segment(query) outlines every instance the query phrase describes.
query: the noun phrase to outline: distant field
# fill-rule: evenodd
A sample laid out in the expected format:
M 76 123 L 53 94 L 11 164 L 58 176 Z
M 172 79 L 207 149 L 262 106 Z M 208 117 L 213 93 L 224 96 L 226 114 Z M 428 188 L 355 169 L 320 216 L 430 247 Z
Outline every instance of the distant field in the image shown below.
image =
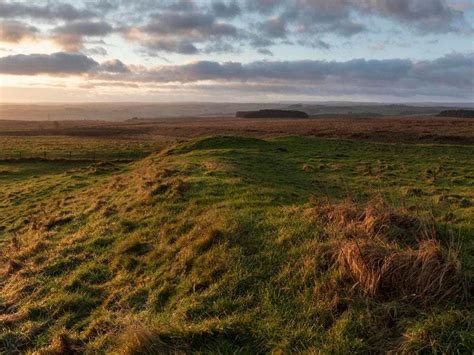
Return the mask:
M 323 121 L 308 127 L 281 121 L 243 123 L 239 126 L 217 128 L 212 121 L 191 122 L 178 126 L 145 123 L 150 132 L 136 140 L 58 136 L 46 137 L 0 137 L 0 143 L 4 150 L 21 147 L 24 152 L 42 149 L 63 153 L 77 148 L 99 152 L 105 157 L 116 157 L 116 153 L 137 152 L 134 162 L 54 160 L 47 159 L 0 161 L 0 240 L 3 269 L 0 278 L 0 352 L 21 353 L 39 351 L 57 353 L 169 353 L 175 352 L 248 353 L 291 352 L 357 353 L 400 352 L 468 353 L 474 348 L 472 288 L 474 277 L 474 145 L 388 144 L 356 140 L 319 138 L 283 135 L 313 129 L 328 136 L 349 134 L 349 126 L 367 134 L 389 136 L 389 126 L 365 122 Z M 401 140 L 415 141 L 421 135 L 463 137 L 462 144 L 472 139 L 465 123 L 453 123 L 440 131 L 441 121 L 430 122 L 423 128 L 419 120 L 393 126 L 392 139 L 397 139 L 411 127 L 415 132 Z M 188 135 L 231 131 L 274 136 L 266 138 L 227 136 L 196 138 L 177 143 L 174 138 Z M 387 269 L 377 282 L 370 277 L 369 265 L 375 270 L 388 254 Z
M 167 144 L 165 140 L 151 139 L 132 139 L 94 138 L 88 137 L 84 138 L 61 136 L 12 136 L 0 137 L 0 160 L 11 159 L 32 159 L 36 158 L 49 159 L 88 160 L 109 160 L 113 159 L 124 160 L 132 160 L 146 156 L 153 152 L 157 152 Z
M 43 122 L 9 121 L 0 121 L 0 137 L 31 136 L 54 136 L 106 138 L 168 140 L 217 135 L 241 135 L 257 137 L 279 136 L 292 135 L 352 139 L 383 142 L 474 144 L 474 120 L 466 119 L 431 117 L 337 118 L 331 117 L 327 118 L 323 117 L 308 119 L 242 119 L 231 117 L 200 118 L 196 117 L 145 120 L 141 119 L 113 123 L 100 121 L 95 122 L 79 121 Z

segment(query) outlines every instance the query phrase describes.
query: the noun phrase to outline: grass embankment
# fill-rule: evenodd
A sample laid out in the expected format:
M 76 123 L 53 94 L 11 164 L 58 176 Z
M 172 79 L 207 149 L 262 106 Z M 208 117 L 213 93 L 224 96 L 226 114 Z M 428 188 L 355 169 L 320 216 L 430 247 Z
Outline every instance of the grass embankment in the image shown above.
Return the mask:
M 45 352 L 98 352 L 158 353 L 178 351 L 265 352 L 274 350 L 334 353 L 391 351 L 469 352 L 474 346 L 472 327 L 473 306 L 469 297 L 474 267 L 473 186 L 474 182 L 473 147 L 394 145 L 290 137 L 267 140 L 218 136 L 186 143 L 127 166 L 102 165 L 52 172 L 34 180 L 25 173 L 24 180 L 15 182 L 7 171 L 1 178 L 2 210 L 0 233 L 5 268 L 0 279 L 0 350 L 8 352 L 40 351 Z M 78 187 L 75 176 L 83 185 Z

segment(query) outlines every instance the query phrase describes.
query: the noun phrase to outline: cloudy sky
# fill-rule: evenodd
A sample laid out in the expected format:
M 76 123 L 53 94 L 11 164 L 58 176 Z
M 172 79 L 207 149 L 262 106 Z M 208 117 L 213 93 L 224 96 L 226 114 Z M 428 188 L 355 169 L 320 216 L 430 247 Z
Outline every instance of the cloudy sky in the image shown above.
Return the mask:
M 150 101 L 227 101 L 250 102 L 279 101 L 326 101 L 331 100 L 405 102 L 474 102 L 474 0 L 168 0 L 118 0 L 20 1 L 0 0 L 0 102 Z

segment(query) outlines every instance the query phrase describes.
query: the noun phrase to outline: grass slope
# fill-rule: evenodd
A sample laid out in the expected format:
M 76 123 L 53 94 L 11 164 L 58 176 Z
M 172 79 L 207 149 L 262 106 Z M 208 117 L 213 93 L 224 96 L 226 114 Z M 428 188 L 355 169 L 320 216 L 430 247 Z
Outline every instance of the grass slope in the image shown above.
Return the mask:
M 214 137 L 181 144 L 132 164 L 103 164 L 69 166 L 65 163 L 11 163 L 0 166 L 0 238 L 4 268 L 0 281 L 0 351 L 8 353 L 34 352 L 52 353 L 95 352 L 162 353 L 179 351 L 263 353 L 276 350 L 332 353 L 398 351 L 468 352 L 474 348 L 472 332 L 473 307 L 464 290 L 462 297 L 431 301 L 393 292 L 368 294 L 337 261 L 338 246 L 360 235 L 404 253 L 416 253 L 423 230 L 435 235 L 447 259 L 453 244 L 462 241 L 460 257 L 466 285 L 472 284 L 474 243 L 473 146 L 444 146 L 390 145 L 349 141 L 288 137 L 265 140 L 234 137 Z M 367 206 L 375 206 L 374 221 L 368 228 Z M 352 211 L 365 219 L 347 219 Z M 385 202 L 373 203 L 382 196 Z M 327 216 L 343 216 L 339 220 Z

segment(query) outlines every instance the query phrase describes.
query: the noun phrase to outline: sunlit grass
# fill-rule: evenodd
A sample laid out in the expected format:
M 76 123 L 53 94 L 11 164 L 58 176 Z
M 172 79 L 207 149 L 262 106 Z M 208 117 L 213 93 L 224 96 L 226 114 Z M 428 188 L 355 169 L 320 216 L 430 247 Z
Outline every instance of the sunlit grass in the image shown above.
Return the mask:
M 142 160 L 130 163 L 11 162 L 0 164 L 0 235 L 5 269 L 0 280 L 0 350 L 27 352 L 32 350 L 149 353 L 198 351 L 263 353 L 277 350 L 333 353 L 397 351 L 465 351 L 473 347 L 471 303 L 463 297 L 446 299 L 439 303 L 419 302 L 419 298 L 394 293 L 390 298 L 367 293 L 337 261 L 338 248 L 356 235 L 347 220 L 341 224 L 325 217 L 342 202 L 359 212 L 376 198 L 382 198 L 394 215 L 412 216 L 411 225 L 400 229 L 390 218 L 386 229 L 367 229 L 363 238 L 375 238 L 395 244 L 402 250 L 415 246 L 422 233 L 413 225 L 432 225 L 443 252 L 461 240 L 462 276 L 472 281 L 474 174 L 474 147 L 393 145 L 337 140 L 286 137 L 266 140 L 232 137 L 213 137 L 176 145 Z

